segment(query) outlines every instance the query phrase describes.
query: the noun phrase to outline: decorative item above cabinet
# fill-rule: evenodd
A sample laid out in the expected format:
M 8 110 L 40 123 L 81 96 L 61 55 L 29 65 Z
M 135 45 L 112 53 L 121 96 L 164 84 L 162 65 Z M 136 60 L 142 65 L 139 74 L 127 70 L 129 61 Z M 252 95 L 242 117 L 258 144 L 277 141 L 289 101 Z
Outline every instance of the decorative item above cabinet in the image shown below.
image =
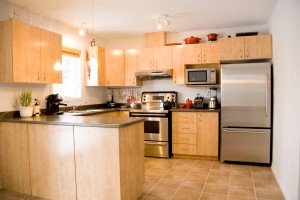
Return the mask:
M 60 62 L 61 64 L 62 50 L 62 38 L 60 34 L 45 30 L 22 22 L 18 20 L 12 19 L 0 22 L 0 46 L 4 47 L 6 48 L 0 48 L 0 82 L 13 83 L 62 83 L 62 74 L 61 70 L 55 70 L 55 63 Z

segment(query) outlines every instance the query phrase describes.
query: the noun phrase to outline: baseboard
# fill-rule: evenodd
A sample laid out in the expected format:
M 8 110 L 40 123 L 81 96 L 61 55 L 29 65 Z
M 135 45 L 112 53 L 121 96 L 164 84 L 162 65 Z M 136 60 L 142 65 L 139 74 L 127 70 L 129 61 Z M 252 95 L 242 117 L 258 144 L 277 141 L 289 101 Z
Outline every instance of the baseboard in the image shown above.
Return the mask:
M 275 178 L 277 182 L 278 183 L 281 190 L 286 200 L 293 200 L 290 196 L 287 189 L 279 177 L 277 170 L 273 167 L 270 168 L 272 169 L 274 176 L 275 174 Z

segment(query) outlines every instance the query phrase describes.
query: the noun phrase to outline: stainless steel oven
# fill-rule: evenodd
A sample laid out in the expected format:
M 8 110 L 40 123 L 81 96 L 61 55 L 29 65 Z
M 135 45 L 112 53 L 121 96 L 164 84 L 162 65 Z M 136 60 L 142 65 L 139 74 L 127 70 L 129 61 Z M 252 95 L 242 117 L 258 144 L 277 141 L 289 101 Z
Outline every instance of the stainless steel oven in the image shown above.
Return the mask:
M 163 101 L 172 101 L 176 102 L 176 92 L 143 92 L 142 97 L 142 109 L 134 109 L 130 110 L 130 117 L 141 117 L 145 118 L 144 127 L 145 152 L 145 156 L 160 157 L 164 157 L 168 158 L 172 155 L 171 146 L 171 119 L 169 110 L 164 110 L 163 105 Z

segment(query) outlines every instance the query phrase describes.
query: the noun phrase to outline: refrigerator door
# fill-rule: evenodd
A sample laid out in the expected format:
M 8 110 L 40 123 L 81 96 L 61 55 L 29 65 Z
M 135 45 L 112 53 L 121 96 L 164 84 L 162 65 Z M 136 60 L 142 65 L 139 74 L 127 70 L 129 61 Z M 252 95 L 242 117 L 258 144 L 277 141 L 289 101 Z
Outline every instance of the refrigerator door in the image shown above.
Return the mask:
M 265 63 L 256 63 L 234 64 L 223 64 L 221 67 L 221 121 L 222 127 L 253 127 L 270 128 L 271 122 L 270 110 L 271 108 L 271 66 L 269 62 Z
M 250 162 L 270 164 L 270 153 L 271 133 L 270 129 L 240 129 L 230 128 L 226 129 L 224 127 L 221 131 L 221 148 L 220 161 L 229 161 Z

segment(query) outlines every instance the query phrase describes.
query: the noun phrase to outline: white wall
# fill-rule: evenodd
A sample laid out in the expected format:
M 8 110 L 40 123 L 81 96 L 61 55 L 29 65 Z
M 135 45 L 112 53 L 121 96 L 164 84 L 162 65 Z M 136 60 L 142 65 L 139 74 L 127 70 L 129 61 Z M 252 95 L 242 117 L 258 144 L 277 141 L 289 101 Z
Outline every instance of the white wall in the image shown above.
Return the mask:
M 16 110 L 15 106 L 17 97 L 19 93 L 23 90 L 27 89 L 32 90 L 33 94 L 33 98 L 39 98 L 42 102 L 42 107 L 44 107 L 44 98 L 53 91 L 51 85 L 41 84 L 0 84 L 0 97 L 1 101 L 0 106 L 0 112 L 5 111 Z M 14 10 L 21 14 L 20 18 L 23 22 L 32 24 L 38 26 L 40 26 L 46 29 L 51 30 L 51 19 L 41 18 L 41 15 L 36 13 L 32 13 L 25 8 L 19 7 L 13 4 L 3 0 L 0 0 L 0 20 L 4 20 L 8 19 L 11 14 Z M 55 32 L 62 34 L 62 38 L 63 46 L 82 50 L 90 45 L 91 38 L 86 36 L 87 37 L 82 37 L 78 35 L 77 30 L 64 25 L 53 22 L 52 29 Z M 106 101 L 105 94 L 105 89 L 101 88 L 93 87 L 84 87 L 83 85 L 82 89 L 83 99 L 88 99 L 88 104 L 104 103 Z M 97 45 L 104 46 L 106 42 L 97 39 Z M 71 105 L 78 102 L 72 101 L 67 103 Z M 83 82 L 83 72 L 82 75 L 82 84 Z M 82 71 L 84 71 L 83 66 Z
M 300 0 L 278 0 L 269 21 L 269 29 L 273 36 L 273 52 L 274 74 L 274 119 L 273 164 L 272 168 L 287 200 L 293 200 L 300 199 L 299 188 L 299 159 L 300 155 L 299 150 L 299 137 L 300 133 L 299 118 L 300 88 L 300 76 L 299 61 L 300 49 L 299 47 L 300 25 L 299 21 L 300 17 Z

